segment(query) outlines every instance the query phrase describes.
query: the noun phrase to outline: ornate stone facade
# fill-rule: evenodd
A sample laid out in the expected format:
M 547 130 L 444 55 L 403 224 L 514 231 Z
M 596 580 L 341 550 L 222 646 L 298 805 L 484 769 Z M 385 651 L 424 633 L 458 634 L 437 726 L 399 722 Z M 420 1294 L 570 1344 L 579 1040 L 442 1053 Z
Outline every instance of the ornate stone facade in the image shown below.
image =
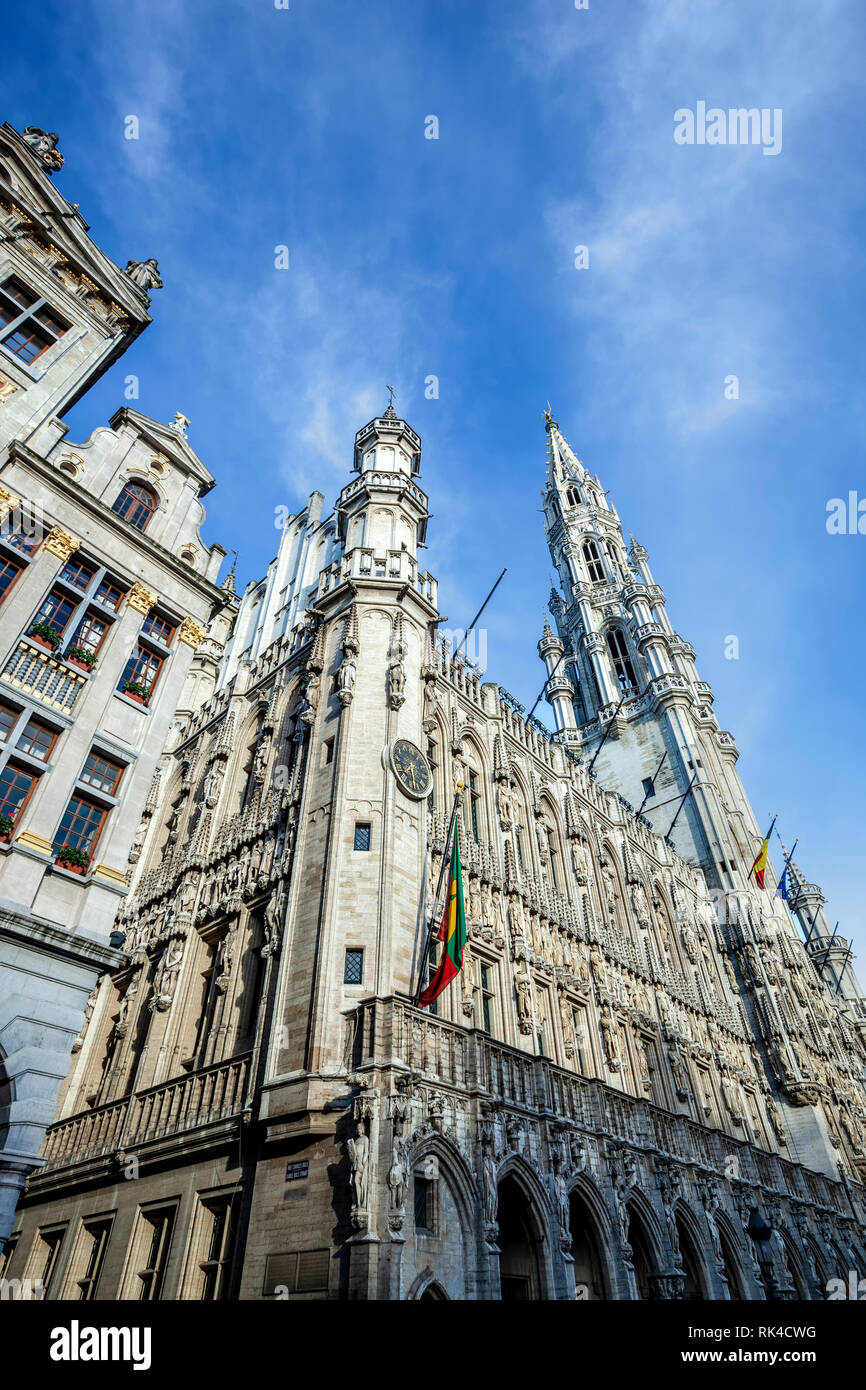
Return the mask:
M 718 741 L 706 688 L 680 669 L 659 617 L 661 590 L 633 570 L 605 522 L 618 575 L 573 576 L 558 636 L 548 627 L 540 645 L 559 731 L 552 736 L 439 642 L 436 581 L 418 566 L 428 502 L 417 481 L 421 441 L 391 408 L 356 435 L 355 473 L 328 517 L 318 493 L 285 525 L 279 552 L 263 580 L 248 587 L 235 618 L 200 645 L 132 850 L 131 891 L 118 920 L 127 960 L 92 996 L 56 1121 L 21 1208 L 13 1274 L 27 1272 L 45 1228 L 67 1223 L 52 1296 L 69 1296 L 81 1231 L 111 1207 L 113 1221 L 98 1297 L 138 1297 L 143 1232 L 164 1221 L 172 1234 L 159 1275 L 162 1297 L 457 1299 L 823 1298 L 827 1280 L 864 1268 L 864 1003 L 850 967 L 829 973 L 827 951 L 806 950 L 789 910 L 748 884 L 747 798 L 730 766 L 719 799 L 735 844 L 722 872 L 702 859 L 697 819 L 677 848 L 590 766 L 604 729 L 625 742 L 634 713 L 616 699 L 617 666 L 636 677 L 643 641 L 655 664 L 658 705 L 641 709 L 652 729 L 670 730 L 668 690 L 695 760 Z M 430 1013 L 412 1007 L 449 821 L 456 786 L 464 786 L 458 817 L 469 937 L 463 972 Z M 404 794 L 387 755 L 397 738 L 416 742 L 433 772 L 429 801 Z M 592 621 L 600 583 L 613 614 L 632 601 L 639 619 L 628 666 Z M 554 461 L 547 492 L 548 530 L 556 556 L 583 545 L 557 499 L 579 483 Z M 600 722 L 577 678 L 551 669 L 576 635 L 572 604 L 585 607 L 581 673 L 606 700 Z M 821 897 L 797 872 L 795 909 Z M 223 1251 L 215 1277 L 204 1271 L 209 1240 Z M 555 457 L 568 448 L 550 421 Z M 680 776 L 681 745 L 666 744 Z

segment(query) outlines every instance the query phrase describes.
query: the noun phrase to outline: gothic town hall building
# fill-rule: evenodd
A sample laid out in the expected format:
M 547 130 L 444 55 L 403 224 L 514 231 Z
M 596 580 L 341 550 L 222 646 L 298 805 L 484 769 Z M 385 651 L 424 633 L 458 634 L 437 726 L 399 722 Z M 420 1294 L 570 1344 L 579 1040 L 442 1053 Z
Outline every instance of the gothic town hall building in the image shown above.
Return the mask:
M 319 492 L 286 521 L 269 571 L 237 598 L 230 578 L 217 590 L 200 542 L 185 583 L 155 551 L 171 583 L 147 610 L 171 625 L 191 615 L 163 750 L 136 813 L 112 946 L 85 1003 L 40 1155 L 33 1159 L 5 1249 L 3 1276 L 55 1299 L 580 1299 L 823 1299 L 830 1281 L 866 1270 L 865 1003 L 845 941 L 829 932 L 821 891 L 792 864 L 789 904 L 757 890 L 748 874 L 762 835 L 738 775 L 735 739 L 719 727 L 691 645 L 675 631 L 644 547 L 625 543 L 617 511 L 548 415 L 543 523 L 557 577 L 538 651 L 546 670 L 553 734 L 440 639 L 437 583 L 418 557 L 429 519 L 418 435 L 391 407 L 357 431 L 344 486 L 331 509 Z M 455 797 L 469 931 L 462 973 L 428 1012 L 412 1005 Z M 194 496 L 211 475 L 167 428 L 130 413 L 113 430 L 149 443 Z M 108 757 L 117 746 L 97 731 L 94 746 Z M 7 1079 L 0 1109 L 16 1104 Z M 147 482 L 133 457 L 128 479 Z

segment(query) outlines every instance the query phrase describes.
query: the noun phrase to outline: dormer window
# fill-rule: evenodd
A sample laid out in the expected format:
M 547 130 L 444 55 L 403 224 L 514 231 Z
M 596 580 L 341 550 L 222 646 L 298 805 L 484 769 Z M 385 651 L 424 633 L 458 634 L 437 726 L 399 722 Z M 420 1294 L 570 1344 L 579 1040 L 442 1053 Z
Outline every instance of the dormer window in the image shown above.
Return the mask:
M 112 510 L 140 531 L 146 530 L 152 516 L 157 508 L 158 500 L 153 490 L 141 483 L 130 481 L 125 486 L 113 505 Z
M 70 325 L 59 317 L 41 297 L 14 278 L 7 278 L 0 287 L 0 330 L 4 331 L 0 341 L 6 350 L 28 365 L 63 336 Z

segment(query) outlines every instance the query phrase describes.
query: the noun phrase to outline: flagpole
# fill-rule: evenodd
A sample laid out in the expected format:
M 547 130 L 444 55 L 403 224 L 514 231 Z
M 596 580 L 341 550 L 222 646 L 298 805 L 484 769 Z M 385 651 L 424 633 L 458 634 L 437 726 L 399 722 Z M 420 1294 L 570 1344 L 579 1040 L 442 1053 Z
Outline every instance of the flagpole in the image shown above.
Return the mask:
M 595 763 L 606 741 L 611 728 L 613 725 L 626 697 L 624 692 L 605 730 L 604 734 L 594 755 L 587 771 L 591 773 Z
M 653 777 L 651 780 L 654 788 L 655 781 L 667 756 L 667 750 L 665 750 Z M 646 803 L 649 798 L 650 792 L 647 792 L 637 813 L 639 815 L 641 814 Z
M 469 631 L 473 630 L 475 625 L 486 607 L 490 599 L 507 571 L 507 567 L 502 570 L 497 580 L 489 592 L 483 603 L 470 624 L 466 629 L 459 645 L 454 655 L 453 660 L 457 660 L 460 652 L 468 637 Z
M 695 772 L 686 790 L 681 799 L 673 820 L 666 835 L 665 840 L 669 839 L 679 817 L 681 811 L 689 794 L 691 791 L 697 776 L 697 772 Z
M 450 854 L 453 844 L 453 836 L 457 813 L 460 805 L 463 784 L 458 782 L 445 840 L 445 847 L 431 915 L 428 925 L 426 939 L 420 960 L 418 984 L 412 1000 L 414 1008 L 418 1006 L 418 1002 L 424 986 L 424 976 L 428 966 L 430 949 L 433 939 L 433 932 L 437 919 L 437 910 L 446 872 L 450 865 Z
M 790 852 L 787 856 L 785 860 L 782 873 L 779 879 L 775 896 L 779 896 L 779 887 L 783 882 L 798 842 L 798 837 L 794 843 Z M 784 845 L 777 831 L 777 836 L 783 849 L 783 853 L 786 853 Z M 787 896 L 783 899 L 787 902 Z

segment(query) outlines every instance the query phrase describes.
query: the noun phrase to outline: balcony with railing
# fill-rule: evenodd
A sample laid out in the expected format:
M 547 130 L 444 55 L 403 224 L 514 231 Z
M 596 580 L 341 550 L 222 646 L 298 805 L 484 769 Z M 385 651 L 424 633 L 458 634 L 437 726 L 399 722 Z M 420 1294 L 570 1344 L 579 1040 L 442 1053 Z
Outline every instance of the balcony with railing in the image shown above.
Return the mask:
M 235 1058 L 149 1088 L 122 1099 L 64 1119 L 49 1128 L 43 1148 L 44 1165 L 40 1174 L 103 1156 L 122 1147 L 124 1151 L 133 1151 L 143 1144 L 241 1115 L 250 1065 L 250 1053 Z
M 20 691 L 43 702 L 66 715 L 71 715 L 79 696 L 88 682 L 88 678 L 64 661 L 52 655 L 43 647 L 22 637 L 10 655 L 2 672 L 2 678 Z
M 797 1200 L 810 1199 L 847 1216 L 851 1213 L 842 1184 L 745 1141 L 607 1085 L 604 1081 L 564 1069 L 547 1058 L 523 1052 L 476 1029 L 467 1029 L 423 1012 L 400 1000 L 392 998 L 363 1001 L 356 1013 L 354 1063 L 357 1068 L 383 1057 L 396 1060 L 436 1085 L 535 1115 L 545 1115 L 574 1125 L 577 1129 L 688 1163 L 695 1162 L 725 1178 L 731 1170 L 733 1156 L 739 1180 Z

